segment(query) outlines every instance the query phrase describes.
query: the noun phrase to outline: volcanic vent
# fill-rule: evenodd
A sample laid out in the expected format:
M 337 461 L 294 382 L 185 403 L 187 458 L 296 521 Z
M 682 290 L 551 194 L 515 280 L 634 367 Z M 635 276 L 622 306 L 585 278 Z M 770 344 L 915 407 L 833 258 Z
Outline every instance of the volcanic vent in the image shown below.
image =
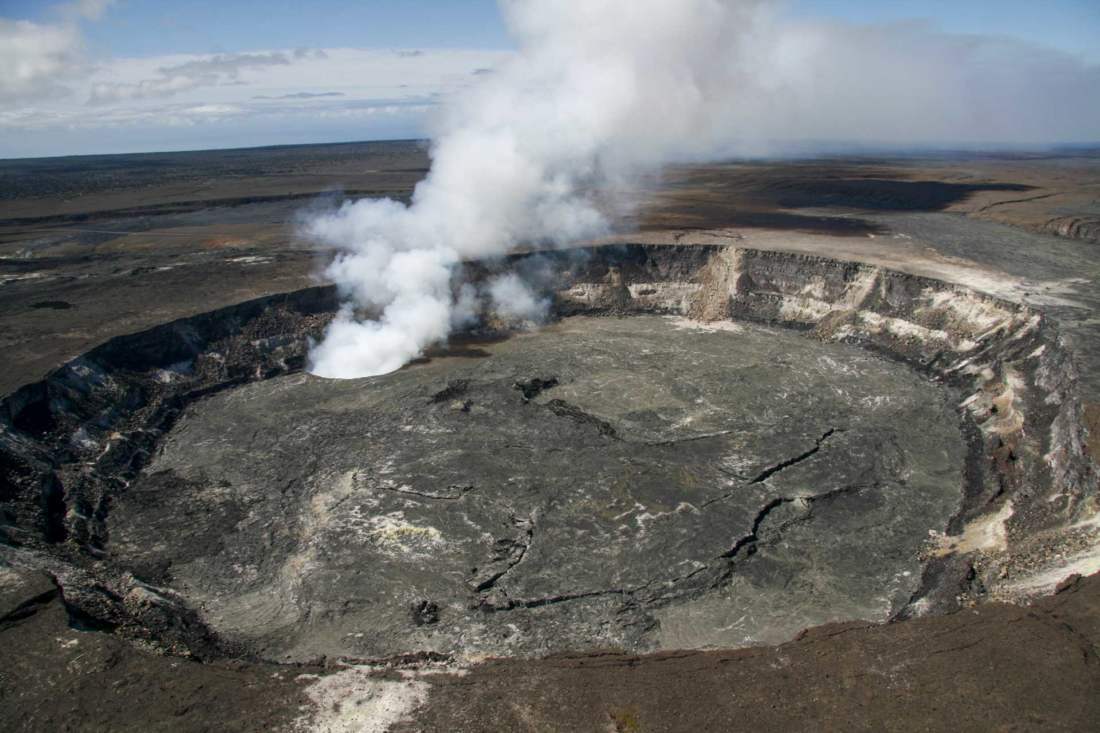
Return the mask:
M 155 329 L 102 346 L 7 400 L 3 442 L 5 532 L 25 558 L 51 570 L 72 612 L 87 622 L 195 655 L 254 653 L 280 662 L 339 656 L 360 659 L 424 652 L 460 657 L 727 646 L 787 639 L 806 626 L 833 620 L 886 618 L 951 608 L 966 598 L 1013 587 L 996 581 L 1027 565 L 1033 536 L 1053 537 L 1077 517 L 1095 490 L 1095 478 L 1076 430 L 1072 364 L 1049 326 L 1031 311 L 954 287 L 857 264 L 719 247 L 622 247 L 550 255 L 553 324 L 532 333 L 477 333 L 392 375 L 345 381 L 324 380 L 301 372 L 308 336 L 318 334 L 337 307 L 331 290 L 317 289 L 256 301 Z M 522 265 L 520 258 L 466 266 L 472 279 Z

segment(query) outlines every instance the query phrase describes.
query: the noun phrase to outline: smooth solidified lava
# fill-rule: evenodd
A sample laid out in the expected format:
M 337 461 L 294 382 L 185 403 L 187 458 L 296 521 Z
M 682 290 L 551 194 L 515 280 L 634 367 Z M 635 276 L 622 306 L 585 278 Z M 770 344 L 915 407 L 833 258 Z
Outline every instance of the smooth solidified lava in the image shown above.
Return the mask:
M 885 619 L 907 601 L 920 580 L 918 552 L 930 529 L 943 530 L 959 502 L 965 450 L 948 396 L 908 369 L 854 349 L 759 326 L 702 332 L 653 315 L 626 319 L 575 318 L 489 346 L 485 359 L 443 358 L 384 377 L 339 382 L 292 374 L 203 399 L 186 412 L 138 481 L 114 507 L 109 521 L 111 558 L 153 584 L 170 585 L 200 607 L 215 631 L 279 659 L 340 655 L 383 657 L 416 650 L 468 655 L 717 646 L 786 639 L 804 627 L 845 618 Z

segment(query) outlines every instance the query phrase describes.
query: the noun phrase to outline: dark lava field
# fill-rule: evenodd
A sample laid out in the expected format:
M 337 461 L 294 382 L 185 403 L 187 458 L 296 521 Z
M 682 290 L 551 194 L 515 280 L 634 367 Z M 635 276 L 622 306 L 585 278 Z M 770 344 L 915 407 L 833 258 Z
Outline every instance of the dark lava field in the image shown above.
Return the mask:
M 958 503 L 966 453 L 949 397 L 904 367 L 844 346 L 819 344 L 796 334 L 756 326 L 710 331 L 676 325 L 666 316 L 617 319 L 570 318 L 546 329 L 486 346 L 484 356 L 444 358 L 385 377 L 335 381 L 300 374 L 268 380 L 202 400 L 184 413 L 142 475 L 113 506 L 109 521 L 111 555 L 141 579 L 172 587 L 202 608 L 216 633 L 255 646 L 265 657 L 300 661 L 325 656 L 387 657 L 421 649 L 461 657 L 530 655 L 618 648 L 631 651 L 732 646 L 789 639 L 805 627 L 838 620 L 884 620 L 905 605 L 921 581 L 917 556 L 930 530 L 943 531 Z
M 751 162 L 678 169 L 633 193 L 643 202 L 619 235 L 565 252 L 529 253 L 462 266 L 471 282 L 540 263 L 547 323 L 512 331 L 491 318 L 391 375 L 354 380 L 327 380 L 306 373 L 307 350 L 339 308 L 335 290 L 315 277 L 322 261 L 295 226 L 303 210 L 366 194 L 405 197 L 427 166 L 419 144 L 384 143 L 0 163 L 0 347 L 0 717 L 6 730 L 928 730 L 1090 730 L 1100 718 L 1100 438 L 1100 251 L 1095 226 L 1100 159 L 1089 154 Z

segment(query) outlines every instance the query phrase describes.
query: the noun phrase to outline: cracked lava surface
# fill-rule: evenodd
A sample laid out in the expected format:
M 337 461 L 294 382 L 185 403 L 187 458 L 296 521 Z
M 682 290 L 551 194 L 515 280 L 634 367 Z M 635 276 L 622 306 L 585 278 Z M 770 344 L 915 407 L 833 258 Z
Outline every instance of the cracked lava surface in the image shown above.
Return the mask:
M 572 317 L 536 332 L 434 358 L 384 377 L 338 382 L 296 373 L 236 388 L 191 404 L 138 480 L 111 511 L 109 553 L 137 576 L 182 592 L 216 632 L 273 660 L 311 660 L 327 655 L 372 658 L 426 649 L 468 659 L 611 648 L 632 651 L 736 646 L 787 640 L 803 628 L 834 620 L 884 620 L 909 601 L 921 578 L 920 552 L 932 533 L 944 530 L 960 502 L 966 452 L 953 393 L 906 367 L 853 347 L 810 340 L 794 332 L 738 323 L 705 328 L 683 319 L 647 315 L 624 318 Z

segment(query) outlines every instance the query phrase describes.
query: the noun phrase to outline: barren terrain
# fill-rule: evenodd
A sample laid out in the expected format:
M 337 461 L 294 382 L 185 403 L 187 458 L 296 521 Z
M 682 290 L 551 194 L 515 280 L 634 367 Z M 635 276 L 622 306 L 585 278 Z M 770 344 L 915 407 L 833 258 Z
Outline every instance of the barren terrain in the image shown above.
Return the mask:
M 674 169 L 630 194 L 640 204 L 611 239 L 549 258 L 555 278 L 543 284 L 555 322 L 529 334 L 484 327 L 390 376 L 334 383 L 302 373 L 306 345 L 336 309 L 331 289 L 316 286 L 323 258 L 295 233 L 300 211 L 360 195 L 406 196 L 428 165 L 423 148 L 409 142 L 255 150 L 0 162 L 0 346 L 4 347 L 0 580 L 0 716 L 14 729 L 558 730 L 1089 729 L 1100 714 L 1100 580 L 1081 577 L 1100 570 L 1096 439 L 1100 400 L 1100 158 L 1086 154 L 751 162 Z M 471 278 L 524 265 L 522 259 L 470 264 Z

